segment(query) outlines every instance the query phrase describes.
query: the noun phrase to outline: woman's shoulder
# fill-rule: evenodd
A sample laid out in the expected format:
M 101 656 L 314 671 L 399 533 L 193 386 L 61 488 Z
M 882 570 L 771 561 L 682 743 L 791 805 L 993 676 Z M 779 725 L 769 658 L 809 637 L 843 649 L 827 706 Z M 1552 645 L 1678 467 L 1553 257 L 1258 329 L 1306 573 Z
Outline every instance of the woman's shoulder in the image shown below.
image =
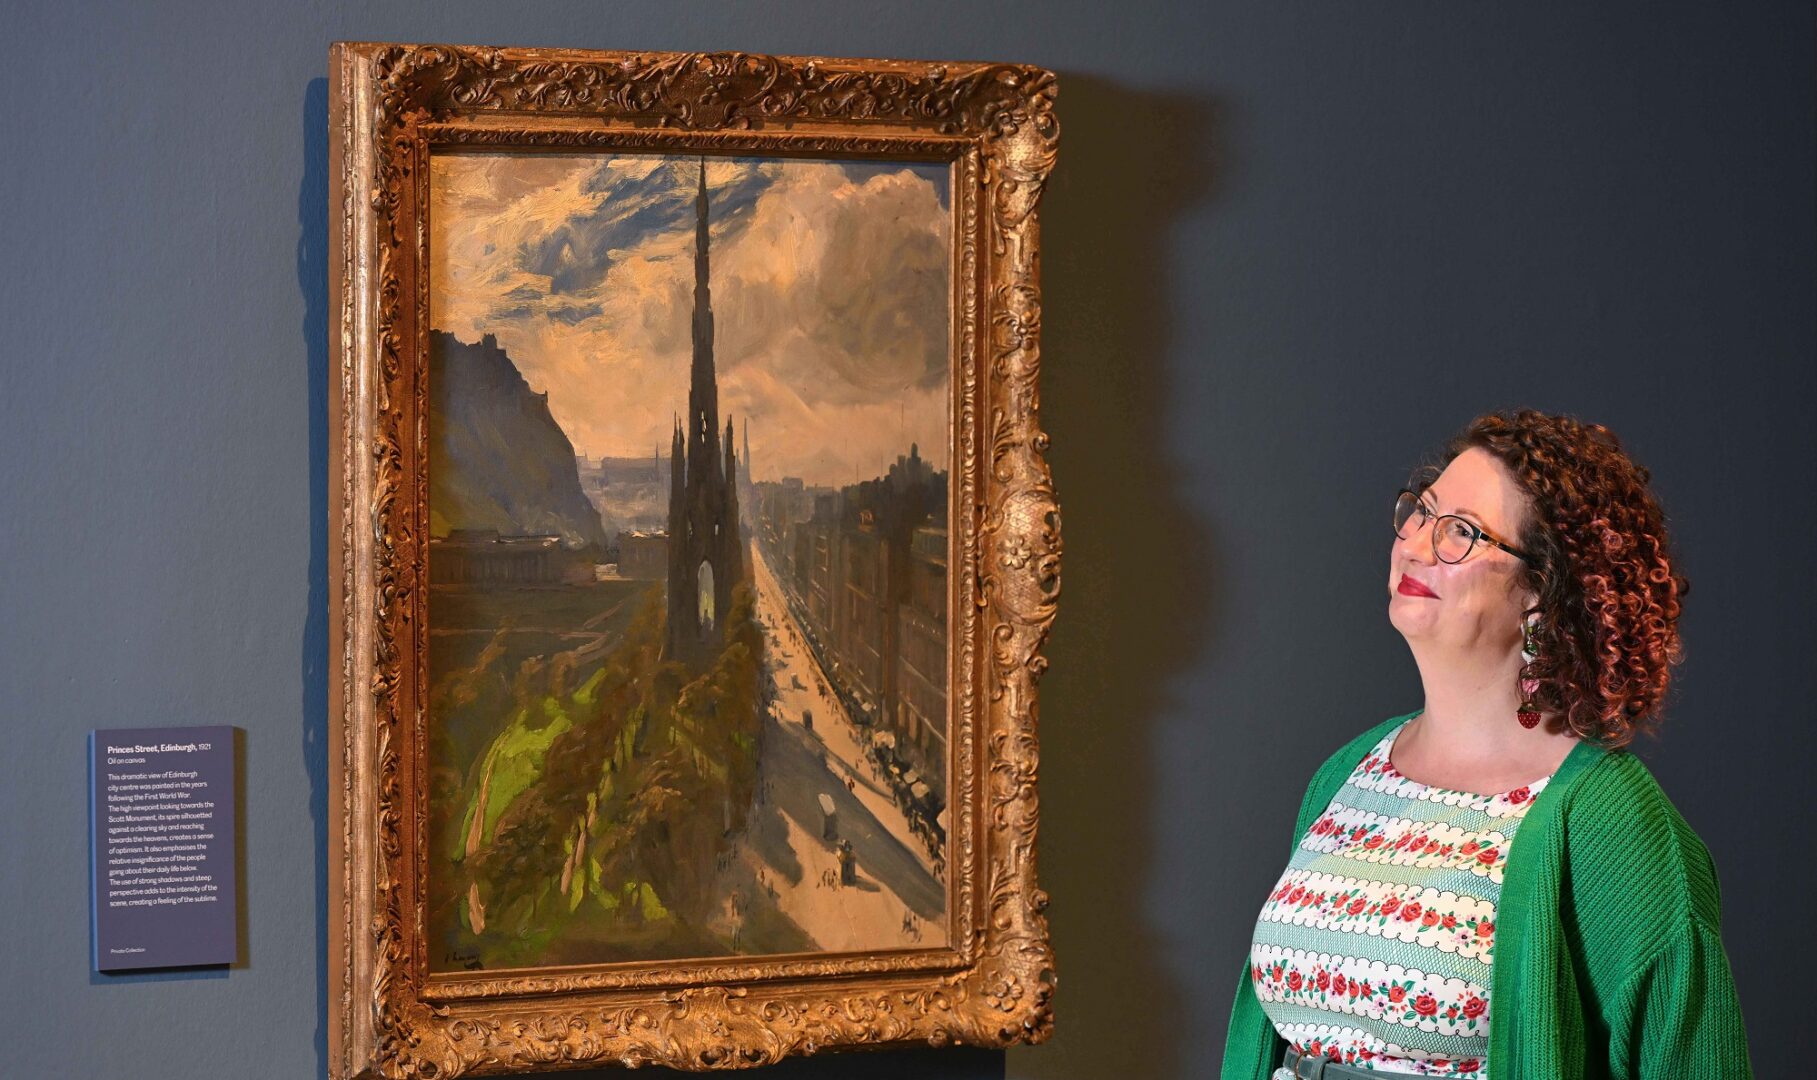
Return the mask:
M 1626 852 L 1629 859 L 1663 863 L 1660 871 L 1674 871 L 1687 852 L 1708 854 L 1704 845 L 1642 759 L 1628 749 L 1602 750 L 1570 790 L 1565 808 L 1567 829 L 1585 843 L 1605 845 L 1611 858 Z
M 1654 774 L 1638 756 L 1625 749 L 1606 751 L 1572 784 L 1562 806 L 1564 851 L 1570 866 L 1570 890 L 1576 906 L 1588 919 L 1606 918 L 1642 935 L 1668 935 L 1694 920 L 1713 930 L 1720 925 L 1720 891 L 1714 864 L 1707 847 L 1666 794 Z
M 1707 849 L 1642 760 L 1627 750 L 1580 755 L 1591 762 L 1565 785 L 1553 852 L 1562 848 L 1565 864 L 1557 878 L 1563 937 L 1572 951 L 1581 999 L 1599 1014 L 1609 1038 L 1610 1062 L 1616 1075 L 1749 1076 L 1745 1029 L 1721 936 L 1720 900 L 1715 869 Z

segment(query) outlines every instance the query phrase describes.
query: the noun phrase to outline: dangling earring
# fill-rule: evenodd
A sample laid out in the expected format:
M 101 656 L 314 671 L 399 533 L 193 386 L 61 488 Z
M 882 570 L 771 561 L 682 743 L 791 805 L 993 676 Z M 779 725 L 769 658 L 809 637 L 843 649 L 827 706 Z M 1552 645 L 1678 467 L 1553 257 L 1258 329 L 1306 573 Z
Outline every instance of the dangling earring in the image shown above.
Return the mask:
M 1519 682 L 1522 698 L 1517 714 L 1518 721 L 1524 728 L 1533 729 L 1539 724 L 1542 718 L 1534 699 L 1540 684 L 1538 679 L 1530 677 L 1531 668 L 1538 655 L 1534 633 L 1537 619 L 1527 619 L 1523 625 L 1523 642 L 1522 653 L 1524 662 Z

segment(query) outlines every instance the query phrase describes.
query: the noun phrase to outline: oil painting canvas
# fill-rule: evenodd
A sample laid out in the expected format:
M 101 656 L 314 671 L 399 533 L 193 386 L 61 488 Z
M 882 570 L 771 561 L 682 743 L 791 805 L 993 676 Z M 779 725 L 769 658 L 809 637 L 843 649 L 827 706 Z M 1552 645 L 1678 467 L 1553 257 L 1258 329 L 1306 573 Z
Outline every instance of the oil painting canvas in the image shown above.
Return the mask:
M 799 158 L 460 150 L 430 157 L 428 386 L 427 943 L 432 973 L 694 958 L 906 949 L 948 945 L 948 523 L 951 426 L 952 219 L 949 164 Z

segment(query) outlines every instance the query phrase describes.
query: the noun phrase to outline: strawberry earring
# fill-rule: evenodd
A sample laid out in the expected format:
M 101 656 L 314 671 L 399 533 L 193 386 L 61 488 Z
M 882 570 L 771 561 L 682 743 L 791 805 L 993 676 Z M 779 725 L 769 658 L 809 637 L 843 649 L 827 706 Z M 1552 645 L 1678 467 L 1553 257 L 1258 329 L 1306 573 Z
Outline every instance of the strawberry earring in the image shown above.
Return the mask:
M 1524 662 L 1519 682 L 1522 698 L 1517 714 L 1518 721 L 1524 728 L 1533 729 L 1539 724 L 1542 716 L 1533 698 L 1539 687 L 1539 680 L 1530 676 L 1531 669 L 1539 654 L 1534 634 L 1536 619 L 1524 621 L 1522 654 Z

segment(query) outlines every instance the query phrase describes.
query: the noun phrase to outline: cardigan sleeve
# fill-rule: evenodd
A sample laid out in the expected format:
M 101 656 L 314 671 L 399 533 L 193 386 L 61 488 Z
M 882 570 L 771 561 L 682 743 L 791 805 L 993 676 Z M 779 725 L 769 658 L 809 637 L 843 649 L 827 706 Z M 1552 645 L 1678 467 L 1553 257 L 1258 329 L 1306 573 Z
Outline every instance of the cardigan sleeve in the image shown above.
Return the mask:
M 1668 799 L 1644 764 L 1630 752 L 1609 753 L 1579 786 L 1568 815 L 1567 917 L 1585 982 L 1581 989 L 1599 1007 L 1607 1035 L 1608 1074 L 1618 1080 L 1738 1080 L 1752 1077 L 1738 995 L 1721 938 L 1722 914 L 1720 882 L 1707 846 Z
M 1611 1005 L 1611 1074 L 1643 1080 L 1682 1078 L 1701 1080 L 1750 1080 L 1752 1073 L 1741 1012 L 1730 968 L 1717 928 L 1696 915 L 1686 920 L 1682 930 L 1669 936 L 1649 963 L 1632 974 Z

